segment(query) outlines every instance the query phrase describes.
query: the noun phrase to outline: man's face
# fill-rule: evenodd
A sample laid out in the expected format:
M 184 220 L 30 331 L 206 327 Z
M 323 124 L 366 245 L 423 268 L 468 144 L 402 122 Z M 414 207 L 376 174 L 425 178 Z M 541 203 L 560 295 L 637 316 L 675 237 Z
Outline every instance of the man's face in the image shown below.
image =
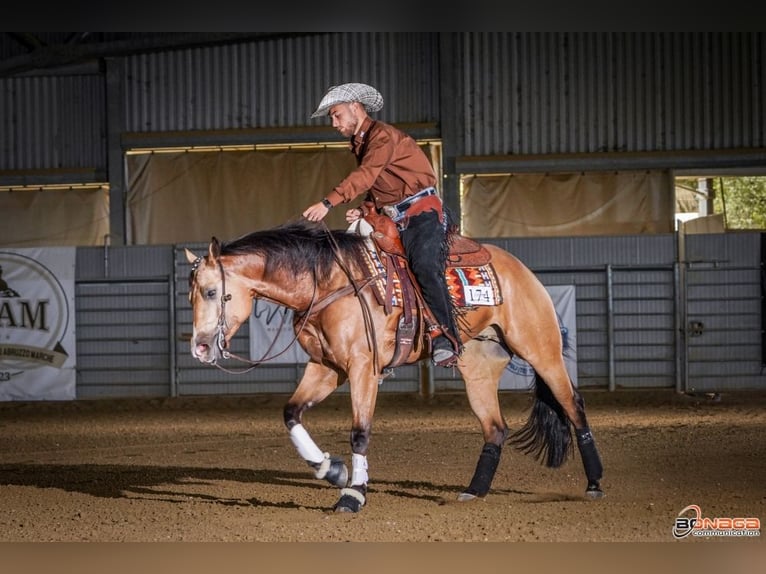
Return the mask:
M 349 137 L 355 134 L 359 125 L 359 121 L 356 113 L 356 108 L 359 104 L 352 102 L 338 104 L 330 108 L 328 115 L 331 119 L 333 127 L 338 130 L 341 135 L 345 137 Z

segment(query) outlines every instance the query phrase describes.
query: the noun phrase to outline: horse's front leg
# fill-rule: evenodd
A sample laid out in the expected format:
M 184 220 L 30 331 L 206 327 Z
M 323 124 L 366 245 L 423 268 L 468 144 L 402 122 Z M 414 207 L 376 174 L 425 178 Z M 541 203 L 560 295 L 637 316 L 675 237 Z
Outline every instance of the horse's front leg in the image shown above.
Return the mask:
M 303 414 L 310 408 L 322 401 L 337 388 L 339 381 L 339 376 L 337 372 L 329 368 L 314 362 L 309 362 L 302 378 L 297 388 L 283 409 L 284 422 L 290 434 L 290 438 L 299 454 L 315 471 L 315 477 L 326 480 L 331 484 L 341 488 L 346 486 L 348 479 L 348 469 L 341 458 L 332 457 L 317 446 L 302 423 Z
M 335 512 L 347 512 L 354 513 L 359 512 L 366 502 L 368 477 L 367 455 L 371 433 L 372 420 L 375 407 L 378 389 L 378 379 L 371 364 L 362 360 L 363 366 L 350 369 L 349 379 L 353 418 L 350 439 L 352 454 L 352 473 L 349 485 L 341 490 L 341 495 L 334 507 Z

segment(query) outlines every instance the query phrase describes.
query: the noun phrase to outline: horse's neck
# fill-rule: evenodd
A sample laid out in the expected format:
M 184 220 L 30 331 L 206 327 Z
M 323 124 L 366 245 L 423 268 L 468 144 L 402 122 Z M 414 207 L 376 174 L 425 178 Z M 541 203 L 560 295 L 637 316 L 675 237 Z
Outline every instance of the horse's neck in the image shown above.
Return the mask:
M 348 283 L 343 272 L 338 268 L 332 275 L 329 280 L 319 284 L 313 274 L 309 273 L 294 274 L 286 270 L 281 270 L 267 279 L 263 278 L 262 268 L 251 281 L 251 287 L 255 297 L 264 298 L 281 305 L 301 312 L 305 311 L 333 292 L 341 288 Z

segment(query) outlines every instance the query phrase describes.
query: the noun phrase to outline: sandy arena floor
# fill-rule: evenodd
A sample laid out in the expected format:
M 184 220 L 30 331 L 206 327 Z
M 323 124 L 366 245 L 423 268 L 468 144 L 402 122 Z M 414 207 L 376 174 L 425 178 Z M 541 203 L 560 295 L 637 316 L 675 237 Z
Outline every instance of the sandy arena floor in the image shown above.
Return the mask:
M 559 470 L 545 469 L 530 457 L 506 446 L 490 495 L 482 500 L 459 504 L 455 498 L 470 479 L 482 446 L 480 431 L 463 394 L 449 394 L 428 401 L 413 395 L 380 395 L 369 456 L 370 490 L 366 507 L 357 516 L 330 512 L 339 491 L 316 478 L 296 453 L 280 420 L 284 397 L 218 397 L 140 400 L 0 403 L 0 541 L 268 541 L 553 541 L 675 541 L 671 533 L 677 515 L 688 505 L 697 504 L 705 517 L 766 517 L 766 392 L 725 393 L 719 397 L 677 395 L 674 391 L 585 391 L 586 410 L 603 459 L 605 499 L 590 502 L 584 498 L 585 479 L 578 453 Z M 334 395 L 308 413 L 305 424 L 320 447 L 350 461 L 349 437 L 350 411 L 347 395 Z M 514 431 L 527 419 L 531 393 L 505 393 L 501 397 L 505 416 Z

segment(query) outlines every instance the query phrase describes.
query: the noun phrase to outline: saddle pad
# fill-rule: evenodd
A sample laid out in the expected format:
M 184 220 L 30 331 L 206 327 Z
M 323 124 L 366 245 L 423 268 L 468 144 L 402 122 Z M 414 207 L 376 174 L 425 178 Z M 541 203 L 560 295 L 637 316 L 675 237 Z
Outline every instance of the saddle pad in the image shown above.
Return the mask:
M 445 278 L 450 295 L 456 308 L 463 308 L 477 306 L 494 306 L 502 303 L 502 297 L 494 268 L 491 263 L 476 267 L 447 267 L 445 274 Z M 370 275 L 385 274 L 386 271 L 377 251 L 371 243 L 367 243 L 366 252 L 366 261 Z M 400 306 L 402 301 L 400 279 L 395 273 L 391 304 L 395 307 Z M 385 296 L 386 280 L 379 280 L 374 282 L 377 299 L 382 304 Z
M 492 306 L 502 304 L 502 298 L 494 268 L 491 262 L 478 267 L 448 267 L 445 274 L 449 291 L 454 303 L 455 307 Z

